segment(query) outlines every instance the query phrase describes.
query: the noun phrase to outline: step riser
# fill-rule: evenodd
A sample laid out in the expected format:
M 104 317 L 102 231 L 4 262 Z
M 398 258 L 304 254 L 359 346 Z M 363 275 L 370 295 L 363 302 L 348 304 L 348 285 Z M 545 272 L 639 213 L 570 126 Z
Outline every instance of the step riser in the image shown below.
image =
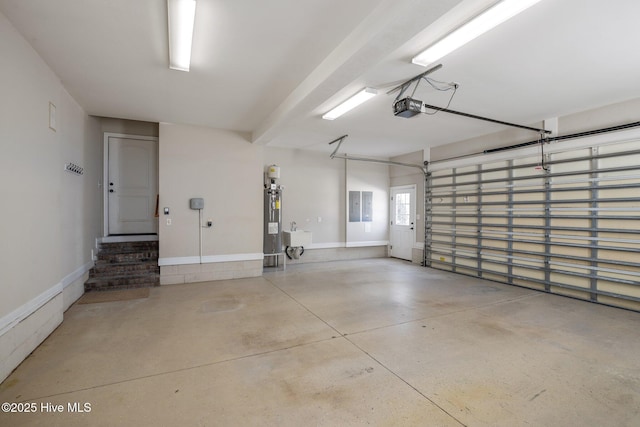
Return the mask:
M 150 261 L 158 259 L 158 254 L 149 252 L 143 252 L 139 253 L 128 253 L 110 254 L 106 254 L 98 253 L 98 261 L 104 261 L 108 263 L 128 262 L 133 261 Z
M 103 287 L 124 286 L 128 286 L 148 284 L 154 286 L 159 283 L 159 274 L 148 274 L 144 275 L 119 276 L 111 277 L 100 277 L 90 278 L 84 285 L 96 288 Z
M 90 270 L 89 279 L 85 284 L 85 291 L 93 291 L 123 289 L 159 286 L 159 275 L 160 269 L 157 263 L 158 259 L 158 241 L 149 242 L 105 243 L 101 245 L 94 268 Z
M 109 267 L 100 268 L 94 267 L 90 272 L 90 277 L 101 277 L 118 275 L 131 274 L 159 274 L 161 269 L 156 265 L 152 265 L 150 266 L 142 264 L 141 265 L 125 266 L 120 266 L 116 265 Z
M 124 289 L 131 288 L 150 287 L 159 286 L 159 277 L 154 278 L 146 277 L 141 278 L 128 278 L 112 279 L 110 280 L 105 278 L 101 279 L 97 282 L 91 282 L 91 280 L 85 283 L 85 291 L 96 290 L 103 290 Z
M 156 241 L 155 244 L 146 242 L 145 243 L 135 244 L 112 243 L 108 244 L 100 244 L 99 248 L 101 252 L 111 252 L 134 251 L 157 251 L 159 247 Z

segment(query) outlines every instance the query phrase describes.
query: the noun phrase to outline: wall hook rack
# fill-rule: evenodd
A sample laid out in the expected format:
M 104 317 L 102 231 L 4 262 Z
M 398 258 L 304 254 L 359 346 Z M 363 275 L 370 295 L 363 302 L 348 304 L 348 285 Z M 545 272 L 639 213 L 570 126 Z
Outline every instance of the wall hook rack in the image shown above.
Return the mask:
M 84 173 L 84 168 L 80 167 L 80 166 L 70 162 L 70 163 L 65 164 L 64 169 L 64 170 L 77 175 L 83 175 Z

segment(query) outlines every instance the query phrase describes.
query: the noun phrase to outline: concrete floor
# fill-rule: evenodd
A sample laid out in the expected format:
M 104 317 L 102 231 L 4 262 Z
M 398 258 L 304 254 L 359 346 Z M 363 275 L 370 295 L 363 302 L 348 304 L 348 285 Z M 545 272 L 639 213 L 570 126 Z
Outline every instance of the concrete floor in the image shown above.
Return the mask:
M 153 288 L 148 299 L 71 306 L 62 325 L 0 386 L 0 402 L 36 402 L 38 413 L 0 414 L 0 426 L 40 425 L 225 426 L 257 425 L 298 426 L 322 425 L 511 426 L 640 426 L 640 314 L 428 269 L 395 260 L 378 259 L 289 266 L 287 271 L 267 272 L 264 277 Z M 68 413 L 68 403 L 91 404 L 91 413 Z M 64 404 L 64 413 L 43 413 L 40 404 Z

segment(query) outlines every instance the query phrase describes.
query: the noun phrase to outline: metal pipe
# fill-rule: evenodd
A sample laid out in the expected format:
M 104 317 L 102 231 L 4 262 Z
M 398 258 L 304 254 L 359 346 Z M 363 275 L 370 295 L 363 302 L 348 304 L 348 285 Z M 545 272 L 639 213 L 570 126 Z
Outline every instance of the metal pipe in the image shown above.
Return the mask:
M 564 262 L 550 261 L 549 264 L 572 268 L 582 268 L 593 271 L 599 272 L 603 272 L 640 277 L 640 272 L 636 271 L 618 269 L 574 264 Z M 490 262 L 496 261 L 491 258 L 498 258 L 510 260 L 514 260 L 527 262 L 535 264 L 510 264 L 517 267 L 540 269 L 539 263 L 540 264 L 544 263 L 543 257 L 538 259 L 521 257 L 496 253 L 488 253 L 482 252 L 482 256 L 491 257 L 486 259 Z M 455 251 L 456 255 L 453 255 L 449 252 L 439 251 L 435 250 L 434 253 L 451 256 L 452 258 L 456 256 L 467 259 L 476 260 L 475 253 L 464 251 Z M 594 262 L 598 262 L 599 260 L 595 258 L 588 258 L 580 261 Z M 634 263 L 629 263 L 624 266 L 640 267 L 640 264 Z M 600 276 L 597 278 L 606 278 L 606 276 Z
M 423 222 L 424 227 L 423 240 L 422 267 L 430 266 L 431 251 L 429 251 L 431 246 L 429 239 L 431 226 L 432 217 L 429 215 L 431 211 L 429 203 L 430 199 L 429 195 L 430 193 L 431 175 L 428 171 L 428 161 L 423 161 L 425 171 L 423 183 L 424 188 L 423 195 L 423 211 L 424 215 Z
M 585 293 L 590 292 L 590 289 L 570 285 L 560 284 L 556 282 L 549 282 L 550 286 L 564 287 L 572 289 L 578 290 Z M 543 280 L 528 277 L 519 275 L 512 275 L 513 278 L 519 279 L 525 281 L 541 284 L 543 285 L 547 283 Z M 494 270 L 482 269 L 485 272 L 497 275 L 506 277 L 506 273 L 499 271 Z M 465 265 L 459 265 L 459 267 L 469 270 L 477 270 L 477 268 L 471 266 Z M 451 266 L 451 263 L 446 261 L 434 260 L 435 263 L 440 264 Z M 627 295 L 617 294 L 619 298 L 635 298 L 635 300 L 640 301 L 640 298 L 636 298 Z M 603 294 L 608 293 L 605 291 L 598 291 L 598 293 Z M 518 285 L 522 287 L 526 287 L 527 286 Z M 460 273 L 463 274 L 470 276 L 464 273 Z M 500 264 L 497 261 L 496 264 Z M 477 275 L 472 277 L 478 277 Z
M 607 259 L 600 259 L 595 261 L 597 261 L 601 264 L 624 266 L 625 267 L 640 268 L 640 264 L 627 261 L 623 261 Z M 585 262 L 590 262 L 594 260 L 589 257 L 585 257 L 563 254 L 554 254 L 554 258 L 557 258 Z M 540 257 L 541 259 L 535 261 L 543 261 L 545 254 L 540 252 L 521 250 L 513 250 L 514 253 Z M 485 247 L 486 249 L 482 251 L 482 254 L 488 256 L 502 256 L 501 254 L 489 251 L 496 251 L 501 249 L 497 248 Z M 445 255 L 450 255 L 450 253 L 443 250 L 439 251 L 436 247 L 430 250 L 434 253 Z M 464 253 L 475 255 L 475 252 L 467 252 L 463 250 L 457 250 L 454 251 L 459 254 Z M 523 257 L 511 256 L 514 259 L 520 259 Z
M 619 182 L 620 181 L 636 180 L 639 182 L 627 184 L 618 184 L 614 186 L 602 186 L 601 188 L 617 189 L 632 188 L 640 188 L 640 175 L 617 175 L 607 177 L 582 179 L 554 180 L 549 181 L 552 186 L 551 191 L 570 191 L 579 190 L 588 191 L 589 187 L 558 187 L 561 185 L 581 183 L 597 183 L 613 181 Z M 508 194 L 508 191 L 500 192 L 493 192 L 489 190 L 498 189 L 513 189 L 522 188 L 525 190 L 517 190 L 513 193 L 527 194 L 539 192 L 539 189 L 533 187 L 537 184 L 525 181 L 517 184 L 512 184 L 496 185 L 499 183 L 491 183 L 487 185 L 483 185 L 481 193 L 485 195 L 495 195 Z M 470 189 L 471 185 L 462 182 L 459 186 L 450 184 L 439 185 L 432 193 L 435 196 L 445 197 L 452 196 L 462 196 L 466 195 L 471 196 L 481 192 L 467 193 Z
M 629 202 L 640 202 L 640 197 L 635 197 L 633 198 L 612 198 L 590 199 L 563 199 L 565 200 L 556 199 L 550 200 L 549 203 L 563 204 L 582 203 L 589 203 L 599 201 L 603 203 L 611 203 L 616 202 L 620 203 Z M 524 200 L 520 201 L 513 201 L 512 205 L 540 205 L 542 201 L 536 200 Z M 497 206 L 510 204 L 508 201 L 501 201 L 499 202 L 485 202 L 481 204 L 484 206 Z M 437 203 L 437 206 L 456 206 L 454 202 L 448 203 Z M 480 193 L 479 196 L 483 196 L 486 194 Z
M 575 274 L 566 270 L 556 269 L 551 269 L 551 272 L 570 275 L 575 275 L 584 278 L 593 278 L 640 286 L 640 283 L 632 280 L 616 278 L 608 276 L 597 276 L 593 274 L 575 272 Z M 550 262 L 549 265 L 558 265 L 571 268 L 585 268 L 583 269 L 599 272 L 606 272 L 631 276 L 640 276 L 640 273 L 623 270 L 611 269 L 586 266 L 564 263 Z M 508 266 L 509 265 L 520 268 L 538 270 L 542 267 L 539 265 L 514 263 L 487 258 L 483 258 L 482 261 L 489 263 Z M 476 257 L 472 255 L 462 255 L 458 254 L 457 256 L 464 259 L 475 261 Z M 535 260 L 519 259 L 526 261 L 532 261 L 542 265 L 544 260 Z M 501 258 L 509 258 L 495 254 L 489 255 Z M 451 255 L 446 253 L 442 253 L 446 255 Z
M 628 270 L 624 270 L 607 268 L 600 267 L 589 265 L 591 266 L 581 266 L 573 264 L 557 262 L 551 262 L 550 265 L 557 265 L 565 267 L 574 268 L 578 267 L 598 272 L 603 272 L 640 277 L 640 272 L 636 272 Z M 602 279 L 606 279 L 606 276 L 599 276 L 598 278 Z
M 591 164 L 591 169 L 590 178 L 596 179 L 598 175 L 597 171 L 598 167 L 598 159 L 596 158 L 599 153 L 598 148 L 592 146 L 591 155 L 595 157 L 590 160 Z M 594 208 L 599 208 L 599 183 L 592 181 L 590 183 L 591 187 L 590 194 L 593 201 L 590 206 Z M 590 295 L 592 301 L 597 302 L 598 296 L 596 292 L 598 287 L 598 278 L 591 278 L 590 285 L 592 292 Z M 596 216 L 590 220 L 592 230 L 590 235 L 594 238 L 597 238 L 600 232 L 598 229 L 598 220 Z M 590 253 L 591 259 L 595 259 L 591 263 L 592 268 L 597 268 L 598 264 L 597 257 L 598 259 L 598 248 L 591 248 Z
M 556 215 L 553 219 L 566 219 L 587 220 L 597 216 L 595 215 Z M 605 220 L 640 220 L 640 216 L 605 216 L 597 215 L 598 219 Z M 540 215 L 513 215 L 513 218 L 524 219 L 540 219 Z M 507 217 L 501 215 L 483 214 L 479 214 L 481 218 L 503 219 Z M 463 214 L 457 213 L 455 216 L 469 218 L 476 218 L 478 215 L 472 214 Z M 436 213 L 438 212 L 432 214 L 432 216 L 441 217 L 451 217 L 450 213 Z
M 330 156 L 331 159 L 337 158 L 340 159 L 369 162 L 379 163 L 398 166 L 411 167 L 420 169 L 423 174 L 426 174 L 426 167 L 421 165 L 406 163 L 392 161 L 380 159 L 361 157 L 350 156 L 344 155 L 337 155 L 337 151 L 338 151 L 343 141 L 349 135 L 347 134 L 335 139 L 327 144 L 330 145 L 338 142 L 338 144 Z
M 635 286 L 640 286 L 640 282 L 632 280 L 618 278 L 606 276 L 598 276 L 593 274 L 581 273 L 558 269 L 548 269 L 552 273 L 560 274 L 589 279 L 594 278 L 611 282 L 625 284 Z M 494 270 L 489 270 L 485 268 L 457 264 L 457 267 L 472 269 L 481 273 L 487 273 L 496 274 L 508 278 L 514 275 Z M 513 266 L 515 267 L 532 270 L 538 270 L 542 267 L 531 265 L 514 263 Z M 483 262 L 498 265 L 509 265 L 510 263 L 502 261 L 487 259 L 482 259 Z M 476 261 L 476 257 L 460 256 L 462 258 Z M 581 288 L 582 291 L 587 292 L 591 292 L 590 288 Z M 445 261 L 439 261 L 439 263 L 444 263 L 449 265 L 453 268 L 452 264 Z M 526 280 L 524 276 L 520 276 L 521 279 Z
M 629 129 L 629 128 L 640 127 L 640 122 L 633 122 L 627 124 L 605 128 L 582 132 L 562 136 L 552 137 L 547 137 L 546 140 L 548 143 L 589 136 Z M 435 164 L 448 161 L 463 159 L 505 150 L 518 148 L 529 145 L 539 144 L 540 140 L 535 140 L 519 144 L 487 150 L 480 152 L 458 156 L 453 156 L 448 158 L 431 161 L 430 164 Z
M 415 164 L 405 163 L 385 160 L 372 158 L 359 157 L 343 155 L 334 155 L 332 158 L 368 162 L 399 166 L 409 167 L 416 168 L 420 169 L 424 174 L 425 172 L 423 167 L 419 165 Z
M 527 194 L 535 194 L 539 193 L 539 189 L 535 188 L 530 190 L 495 191 L 466 192 L 436 193 L 435 196 L 442 198 L 455 198 L 469 196 L 476 196 L 482 194 L 483 196 Z M 639 183 L 614 185 L 608 186 L 598 186 L 598 189 L 603 190 L 621 189 L 640 188 L 640 181 Z M 586 191 L 592 190 L 590 185 L 586 187 L 573 187 L 551 188 L 550 192 L 563 192 Z M 505 188 L 513 189 L 518 187 L 514 186 L 508 185 Z
M 348 134 L 346 134 L 342 136 L 335 139 L 328 143 L 328 145 L 331 145 L 336 142 L 340 141 L 345 138 L 348 137 Z
M 544 164 L 546 165 L 551 165 L 571 163 L 595 159 L 602 159 L 627 156 L 630 155 L 640 154 L 640 150 L 628 150 L 626 151 L 614 152 L 595 155 L 584 156 L 572 158 L 556 160 L 550 160 Z M 483 173 L 487 173 L 503 171 L 509 169 L 508 165 L 507 167 L 503 167 L 483 169 Z M 539 163 L 534 163 L 521 164 L 514 168 L 516 169 L 526 169 L 539 166 Z M 468 172 L 462 172 L 455 174 L 458 176 L 472 175 L 476 173 L 475 171 L 470 171 Z M 438 175 L 436 178 L 438 179 L 452 177 L 454 174 L 448 174 L 444 175 Z M 435 163 L 440 162 L 436 161 Z
M 348 134 L 346 134 L 342 136 L 333 140 L 327 144 L 330 145 L 336 142 L 338 142 L 338 144 L 334 150 L 330 155 L 330 158 L 333 159 L 340 147 L 343 141 L 347 136 L 348 138 Z
M 592 170 L 580 170 L 582 171 L 559 172 L 553 173 L 549 173 L 544 176 L 538 175 L 531 175 L 515 177 L 511 180 L 515 181 L 542 179 L 546 176 L 551 177 L 559 177 L 581 175 L 589 174 Z M 638 169 L 638 165 L 632 165 L 628 166 L 607 168 L 598 169 L 597 173 L 616 172 L 634 170 Z M 470 185 L 505 182 L 505 178 L 498 178 L 472 182 L 461 184 L 466 186 Z M 441 184 L 437 185 L 433 185 L 432 188 L 446 188 L 451 187 L 451 184 Z M 433 179 L 438 179 L 442 177 L 437 177 Z
M 461 233 L 456 233 L 457 237 L 472 239 L 477 239 L 480 241 L 483 239 L 503 241 L 514 241 L 513 237 L 521 236 L 526 237 L 537 237 L 542 238 L 547 237 L 556 239 L 575 240 L 580 240 L 596 242 L 623 243 L 640 244 L 640 240 L 609 238 L 589 237 L 574 235 L 562 235 L 546 233 L 545 234 L 531 233 L 508 232 L 489 230 L 481 230 L 477 231 L 469 230 L 461 230 Z M 451 231 L 457 232 L 457 229 L 436 229 L 436 231 L 432 231 L 432 235 L 445 236 L 451 237 Z M 506 235 L 512 238 L 505 238 L 482 236 L 482 234 Z M 471 232 L 475 234 L 465 234 L 462 232 Z M 518 242 L 526 242 L 523 240 L 515 240 Z M 541 239 L 538 243 L 545 243 Z M 593 259 L 597 259 L 597 257 L 593 257 Z M 549 228 L 554 229 L 554 227 Z
M 424 107 L 430 109 L 436 110 L 439 112 L 443 112 L 447 113 L 475 119 L 513 127 L 519 128 L 536 132 L 543 134 L 551 134 L 551 131 L 544 129 L 536 128 L 512 123 L 489 118 L 468 113 L 452 110 L 447 108 L 443 108 L 431 105 L 424 103 Z
M 588 131 L 562 136 L 547 138 L 547 142 L 554 142 L 577 138 L 611 132 L 618 131 L 640 126 L 640 122 L 634 122 L 632 123 L 595 130 Z M 510 146 L 502 147 L 483 151 L 483 154 L 488 154 L 496 152 L 519 148 L 540 143 L 540 141 L 531 141 Z
M 604 228 L 599 228 L 595 229 L 588 227 L 572 227 L 550 226 L 541 226 L 522 224 L 524 225 L 510 224 L 481 223 L 484 227 L 507 228 L 515 228 L 543 230 L 557 230 L 583 232 L 591 232 L 595 230 L 602 233 L 638 234 L 640 234 L 640 229 L 626 229 Z M 432 221 L 432 225 L 446 225 L 453 226 L 453 225 L 472 228 L 478 224 L 472 223 L 448 222 L 446 221 Z M 640 216 L 634 219 L 640 220 Z M 502 217 L 506 219 L 511 217 Z M 438 227 L 434 230 L 440 230 Z
M 553 246 L 571 247 L 585 249 L 597 248 L 602 250 L 606 250 L 631 253 L 640 253 L 640 249 L 627 247 L 596 246 L 592 245 L 553 242 Z M 494 249 L 502 249 L 500 248 L 493 248 L 489 246 L 470 245 L 468 244 L 457 243 L 456 246 L 471 248 Z M 545 245 L 546 241 L 526 240 L 518 240 L 518 243 L 541 245 Z M 491 237 L 483 237 L 483 240 L 487 240 L 501 242 L 506 242 L 510 239 Z M 438 240 L 432 240 L 432 243 L 448 244 L 449 242 Z M 447 234 L 441 233 L 442 234 L 432 233 L 432 235 L 439 235 L 448 236 Z

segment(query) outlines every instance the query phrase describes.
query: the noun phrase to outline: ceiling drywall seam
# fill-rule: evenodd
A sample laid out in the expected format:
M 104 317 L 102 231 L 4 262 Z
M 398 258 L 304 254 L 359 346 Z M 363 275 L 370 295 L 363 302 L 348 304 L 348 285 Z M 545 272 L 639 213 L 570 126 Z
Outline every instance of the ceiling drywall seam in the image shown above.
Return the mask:
M 450 0 L 433 3 L 414 0 L 385 0 L 301 83 L 269 117 L 253 131 L 252 142 L 265 145 L 278 133 L 287 122 L 313 109 L 344 88 L 405 43 L 409 39 L 432 23 L 461 0 Z M 423 20 L 415 20 L 416 15 L 428 17 Z

